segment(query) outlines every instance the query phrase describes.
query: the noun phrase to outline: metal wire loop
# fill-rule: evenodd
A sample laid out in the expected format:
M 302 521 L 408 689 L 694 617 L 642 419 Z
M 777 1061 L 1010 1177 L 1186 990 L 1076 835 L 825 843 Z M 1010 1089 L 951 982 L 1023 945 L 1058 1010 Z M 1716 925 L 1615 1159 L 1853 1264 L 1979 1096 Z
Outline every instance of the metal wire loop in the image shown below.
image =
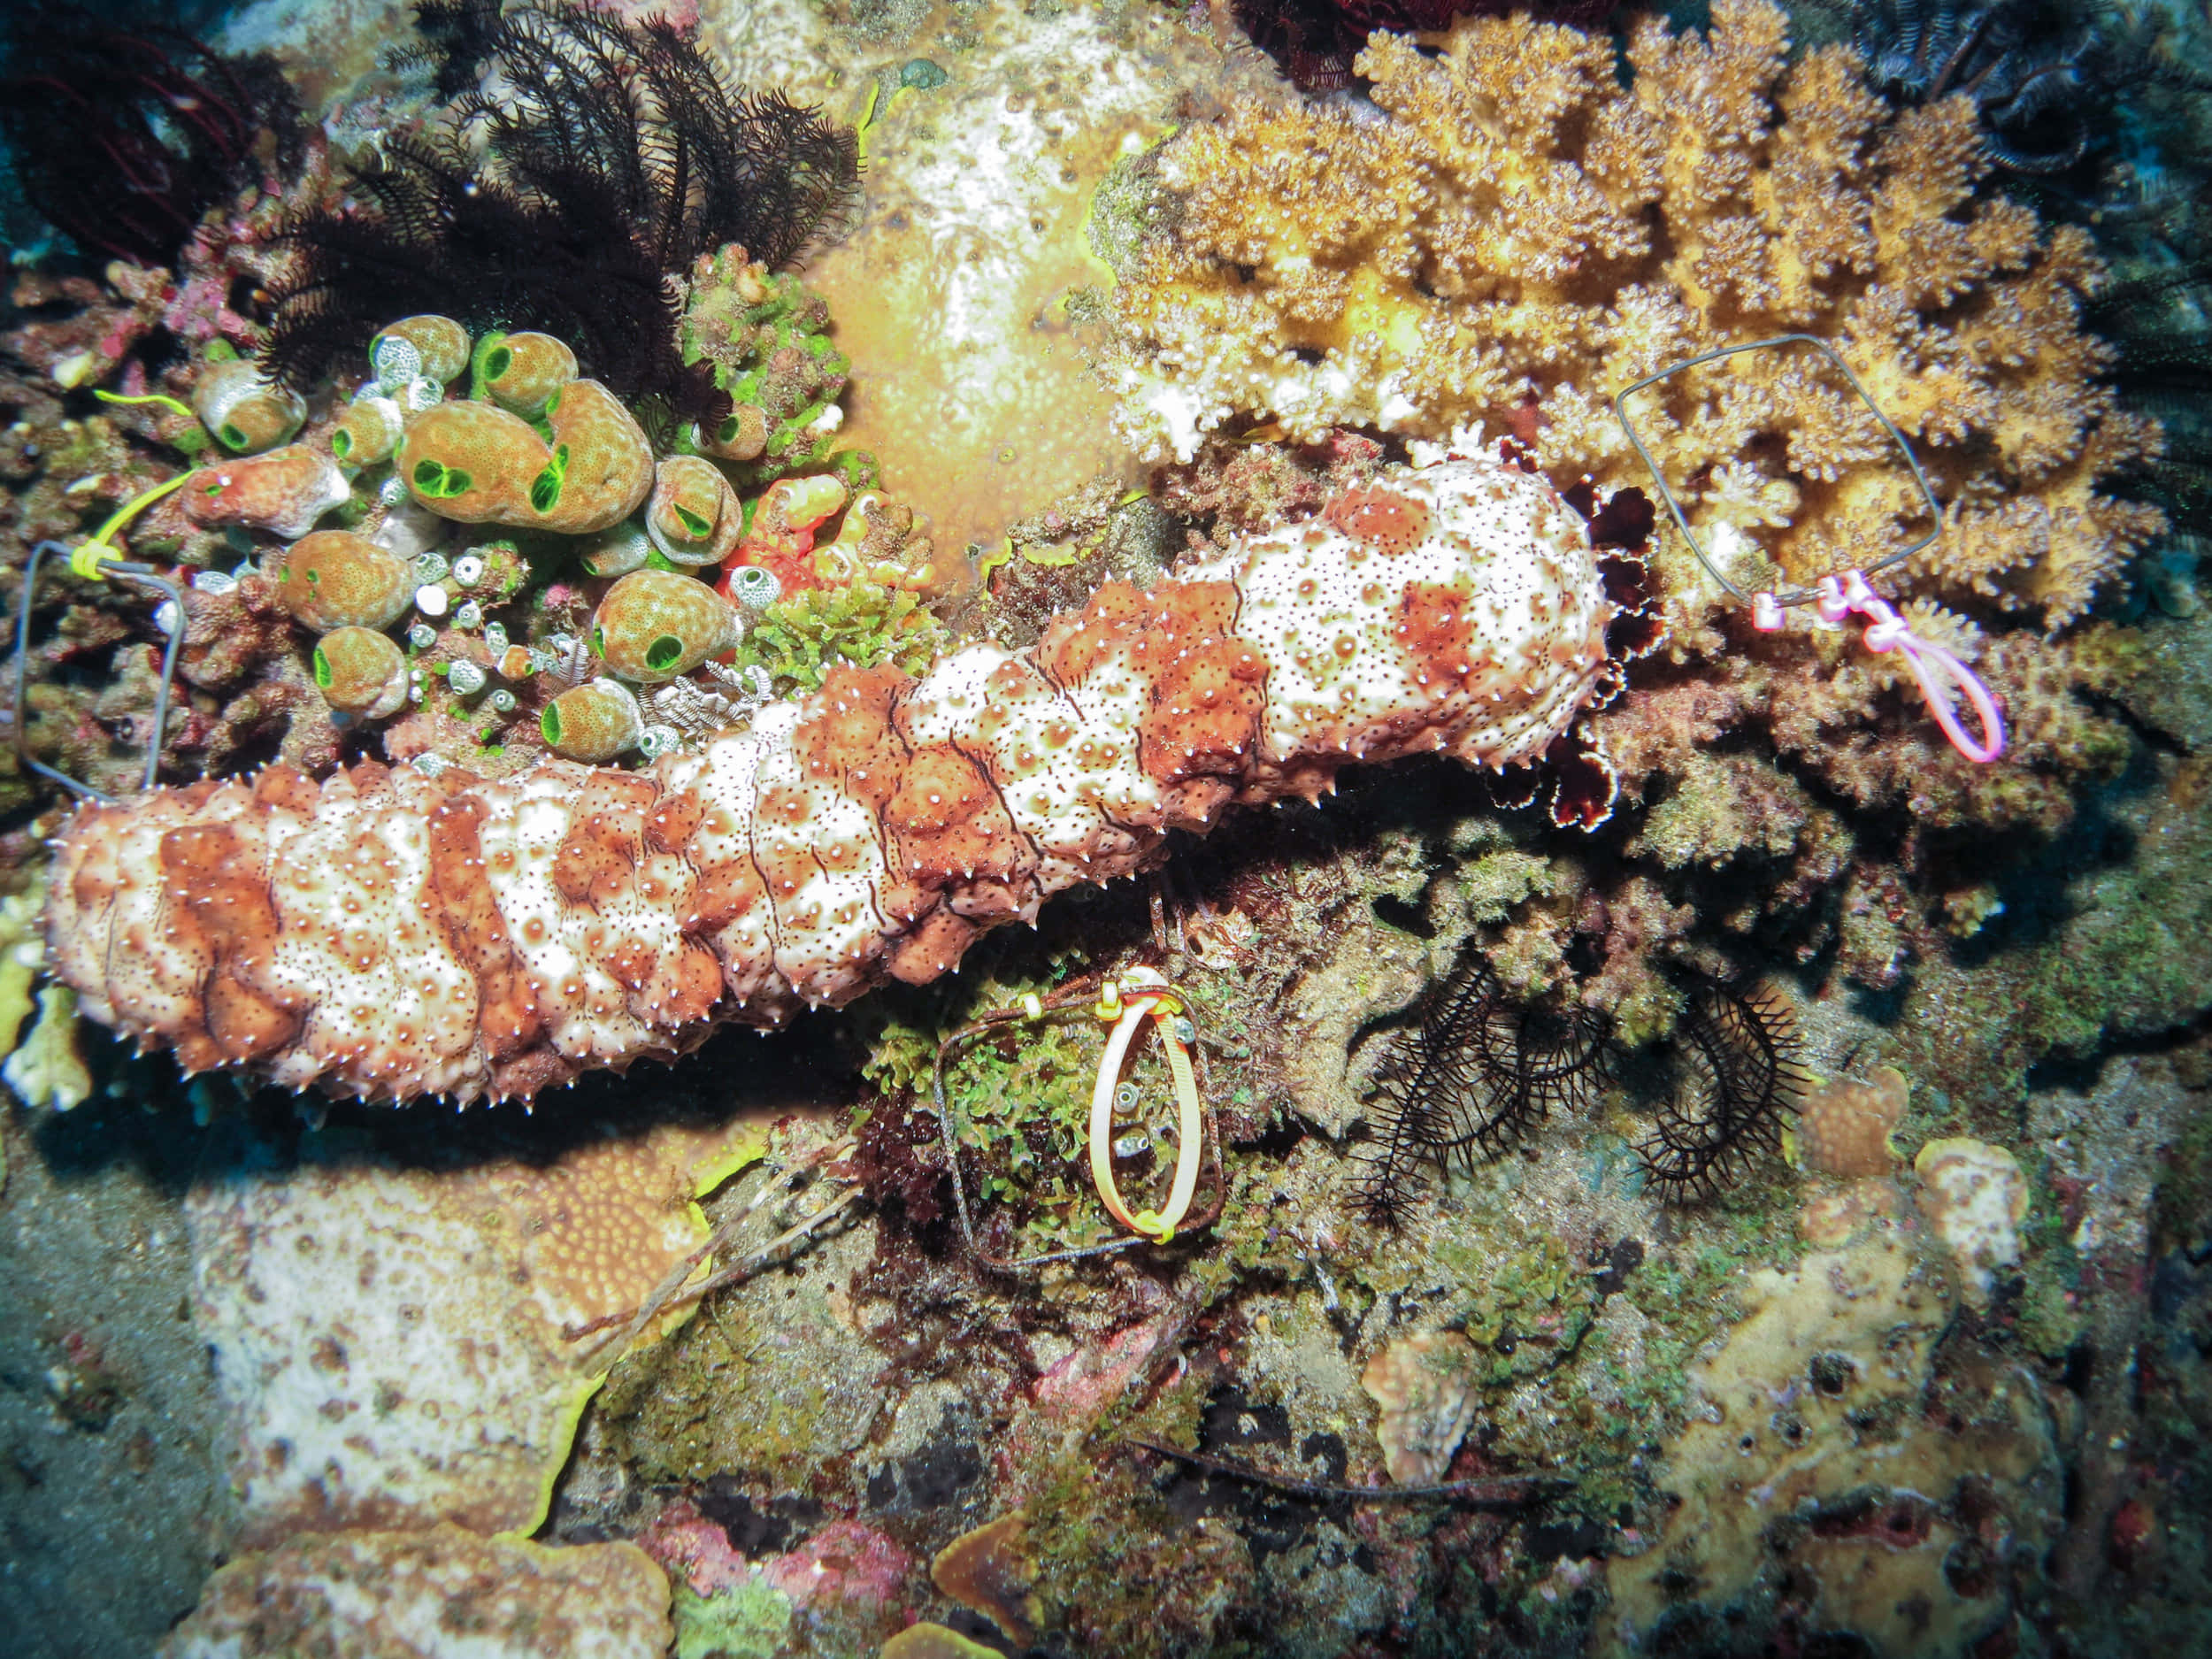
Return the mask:
M 1684 539 L 1706 572 L 1738 601 L 1750 605 L 1755 600 L 1718 568 L 1695 537 L 1658 464 L 1640 436 L 1624 407 L 1631 395 L 1690 368 L 1745 352 L 1798 342 L 1812 345 L 1828 357 L 1898 447 L 1925 503 L 1933 526 L 1924 537 L 1862 569 L 1870 577 L 1906 560 L 1935 541 L 1942 530 L 1941 509 L 1910 442 L 1870 396 L 1844 359 L 1825 339 L 1809 334 L 1791 333 L 1706 351 L 1672 365 L 1625 386 L 1612 400 L 1617 419 L 1651 476 Z M 1821 595 L 1816 585 L 1775 595 L 1775 603 L 1786 607 L 1813 602 Z
M 31 618 L 42 566 L 50 556 L 68 562 L 73 550 L 50 539 L 35 545 L 24 571 L 15 630 L 16 656 L 12 692 L 12 741 L 19 759 L 30 771 L 65 787 L 78 797 L 110 803 L 116 798 L 36 758 L 29 750 L 26 703 Z M 144 563 L 104 557 L 98 560 L 98 572 L 166 598 L 173 608 L 164 627 L 167 636 L 140 787 L 150 790 L 157 779 L 176 664 L 185 631 L 184 597 L 177 586 Z

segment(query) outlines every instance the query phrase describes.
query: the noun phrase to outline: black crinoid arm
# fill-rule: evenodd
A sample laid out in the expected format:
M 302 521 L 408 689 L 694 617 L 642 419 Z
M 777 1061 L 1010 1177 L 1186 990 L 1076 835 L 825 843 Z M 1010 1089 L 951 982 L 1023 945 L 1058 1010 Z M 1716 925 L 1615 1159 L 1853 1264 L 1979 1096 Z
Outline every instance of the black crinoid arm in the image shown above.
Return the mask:
M 1479 955 L 1472 955 L 1423 1002 L 1416 1026 L 1402 1036 L 1378 1071 L 1357 1201 L 1371 1219 L 1394 1225 L 1422 1192 L 1429 1169 L 1446 1173 L 1455 1161 L 1470 1169 L 1509 1149 L 1555 1110 L 1580 1110 L 1591 1105 L 1606 1081 L 1607 1019 L 1580 1007 L 1560 1010 L 1520 1002 L 1508 993 Z
M 117 8 L 103 14 L 78 5 L 14 0 L 4 14 L 4 52 L 0 52 L 0 137 L 6 139 L 6 163 L 32 208 L 85 251 L 157 265 L 173 262 L 209 208 L 263 178 L 265 167 L 284 174 L 297 165 L 307 132 L 295 97 L 273 57 L 223 54 L 158 19 L 152 7 Z
M 1674 1036 L 1675 1086 L 1659 1107 L 1652 1133 L 1634 1148 L 1648 1181 L 1670 1202 L 1708 1200 L 1746 1172 L 1757 1156 L 1778 1153 L 1785 1120 L 1796 1109 L 1810 1082 L 1801 1064 L 1801 1044 L 1792 1004 L 1783 992 L 1764 982 L 1722 984 L 1703 980 L 1691 987 Z
M 495 6 L 432 4 L 419 9 L 434 30 L 427 44 L 403 56 L 437 69 L 441 88 L 461 88 L 426 134 L 393 135 L 342 206 L 310 210 L 286 227 L 293 271 L 276 290 L 266 363 L 282 381 L 302 390 L 392 318 L 415 310 L 444 311 L 474 326 L 537 329 L 570 341 L 587 372 L 631 399 L 659 399 L 678 415 L 711 420 L 727 410 L 710 375 L 682 360 L 680 273 L 695 258 L 734 242 L 769 265 L 788 265 L 831 226 L 854 197 L 859 174 L 856 135 L 777 94 L 754 95 L 733 87 L 688 34 L 658 18 L 635 23 L 580 5 L 530 5 L 499 15 Z

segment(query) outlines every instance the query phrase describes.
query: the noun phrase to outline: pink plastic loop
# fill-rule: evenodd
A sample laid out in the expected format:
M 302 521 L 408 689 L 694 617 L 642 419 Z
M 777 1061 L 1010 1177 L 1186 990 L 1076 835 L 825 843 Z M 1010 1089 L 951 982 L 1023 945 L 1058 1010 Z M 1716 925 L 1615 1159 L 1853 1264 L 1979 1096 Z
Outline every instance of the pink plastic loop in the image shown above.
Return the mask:
M 1862 641 L 1872 652 L 1899 651 L 1914 675 L 1931 713 L 1955 749 L 1968 759 L 1985 764 L 1997 759 L 2004 751 L 2006 738 L 2001 713 L 1986 687 L 1963 661 L 1945 648 L 1916 636 L 1900 614 L 1874 591 L 1855 569 L 1840 577 L 1826 576 L 1818 580 L 1816 606 L 1824 619 L 1839 624 L 1855 611 L 1869 618 Z M 1956 705 L 1962 696 L 1972 708 L 1981 730 L 1979 739 L 1971 736 L 1959 719 Z

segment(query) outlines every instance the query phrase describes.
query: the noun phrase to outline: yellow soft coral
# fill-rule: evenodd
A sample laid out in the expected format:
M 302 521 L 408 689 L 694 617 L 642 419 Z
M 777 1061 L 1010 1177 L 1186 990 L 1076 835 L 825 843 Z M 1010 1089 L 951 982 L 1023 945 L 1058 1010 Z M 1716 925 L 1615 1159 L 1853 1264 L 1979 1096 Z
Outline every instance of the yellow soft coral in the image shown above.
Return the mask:
M 1588 473 L 1608 488 L 1645 481 L 1609 402 L 1620 387 L 1702 350 L 1798 330 L 1827 338 L 1919 450 L 1947 513 L 1946 534 L 1916 560 L 1909 580 L 1923 593 L 2039 611 L 2050 628 L 2064 626 L 2162 522 L 2154 510 L 2099 494 L 2100 480 L 2156 450 L 2156 426 L 2120 411 L 2098 380 L 2109 352 L 2079 328 L 2079 302 L 2103 277 L 2085 234 L 2070 227 L 2046 233 L 2027 208 L 1974 193 L 1986 165 L 1971 103 L 1962 96 L 1893 116 L 1847 48 L 1826 47 L 1789 65 L 1784 12 L 1762 0 L 1716 0 L 1709 35 L 1677 34 L 1648 17 L 1632 32 L 1630 86 L 1617 84 L 1609 41 L 1521 17 L 1471 19 L 1420 42 L 1378 33 L 1357 61 L 1384 119 L 1361 120 L 1336 107 L 1246 101 L 1171 142 L 1158 165 L 1180 209 L 1117 293 L 1124 430 L 1147 451 L 1189 458 L 1206 433 L 1233 420 L 1270 420 L 1298 440 L 1351 424 L 1435 438 L 1475 422 L 1527 434 L 1554 475 Z M 1924 507 L 1880 424 L 1815 352 L 1786 347 L 1701 365 L 1636 396 L 1631 412 L 1696 525 L 1749 527 L 1791 580 L 1872 562 L 1926 528 Z

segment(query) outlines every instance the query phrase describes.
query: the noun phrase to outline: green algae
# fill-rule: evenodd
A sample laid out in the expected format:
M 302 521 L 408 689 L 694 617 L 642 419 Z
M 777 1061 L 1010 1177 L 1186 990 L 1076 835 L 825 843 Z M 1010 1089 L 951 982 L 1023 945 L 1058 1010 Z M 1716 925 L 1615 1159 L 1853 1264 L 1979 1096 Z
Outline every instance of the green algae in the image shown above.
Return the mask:
M 833 589 L 806 589 L 771 604 L 739 647 L 735 662 L 741 670 L 757 666 L 770 673 L 778 695 L 818 689 L 829 672 L 841 664 L 864 669 L 889 664 L 910 674 L 918 674 L 950 644 L 949 634 L 913 592 L 860 581 Z
M 672 1584 L 671 1614 L 676 1630 L 675 1659 L 778 1659 L 786 1650 L 792 1613 L 791 1600 L 772 1586 L 756 1579 L 702 1598 L 680 1578 Z

